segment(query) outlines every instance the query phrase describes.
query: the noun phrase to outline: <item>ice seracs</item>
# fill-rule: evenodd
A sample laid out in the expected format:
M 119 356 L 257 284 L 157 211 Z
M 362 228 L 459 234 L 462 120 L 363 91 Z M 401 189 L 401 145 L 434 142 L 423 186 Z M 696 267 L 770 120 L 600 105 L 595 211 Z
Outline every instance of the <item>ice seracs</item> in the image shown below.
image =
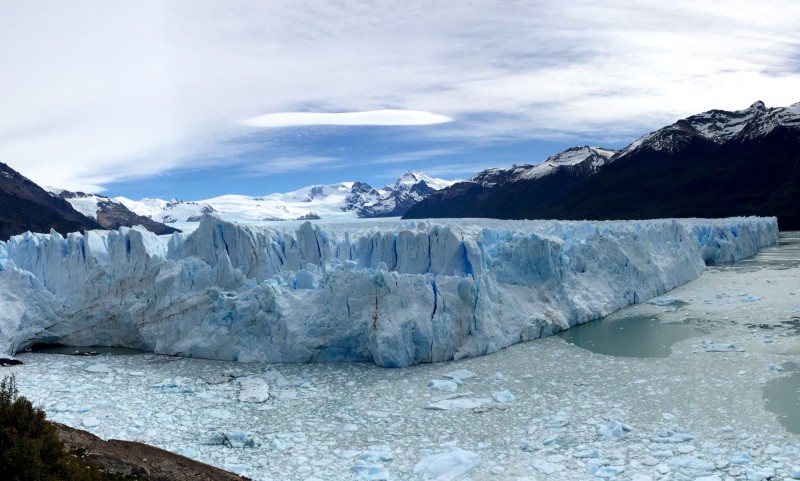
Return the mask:
M 167 240 L 137 228 L 106 232 L 16 236 L 0 246 L 0 349 L 11 353 L 36 343 L 125 346 L 169 354 L 228 360 L 275 362 L 364 361 L 394 367 L 487 354 L 521 341 L 538 338 L 603 316 L 629 304 L 645 301 L 701 275 L 707 260 L 734 260 L 754 254 L 758 248 L 777 241 L 775 218 L 739 218 L 719 220 L 668 220 L 628 222 L 438 221 L 332 224 L 282 224 L 277 228 L 233 224 L 207 215 L 193 234 L 175 234 Z M 465 373 L 452 373 L 454 379 L 465 380 Z

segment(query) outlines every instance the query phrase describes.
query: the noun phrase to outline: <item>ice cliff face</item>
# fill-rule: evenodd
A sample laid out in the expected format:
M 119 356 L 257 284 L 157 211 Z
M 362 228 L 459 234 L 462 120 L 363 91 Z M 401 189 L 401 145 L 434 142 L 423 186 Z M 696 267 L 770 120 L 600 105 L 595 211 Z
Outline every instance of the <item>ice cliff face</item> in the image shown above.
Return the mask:
M 667 220 L 622 222 L 448 221 L 355 222 L 348 224 L 282 224 L 271 228 L 232 224 L 207 215 L 193 234 L 175 234 L 168 240 L 138 228 L 107 232 L 16 236 L 0 245 L 0 350 L 11 353 L 38 342 L 128 346 L 169 354 L 247 361 L 372 361 L 381 366 L 397 367 L 491 353 L 517 342 L 537 338 L 607 314 L 626 305 L 656 296 L 701 275 L 705 262 L 731 261 L 754 254 L 759 247 L 777 242 L 777 223 L 775 218 L 741 218 L 718 220 Z

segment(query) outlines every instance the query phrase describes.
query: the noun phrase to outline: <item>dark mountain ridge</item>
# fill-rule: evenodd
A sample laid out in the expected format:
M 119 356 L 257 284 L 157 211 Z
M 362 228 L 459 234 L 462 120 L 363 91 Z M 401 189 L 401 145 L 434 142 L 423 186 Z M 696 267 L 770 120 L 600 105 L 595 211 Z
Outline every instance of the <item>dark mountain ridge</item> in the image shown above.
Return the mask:
M 744 215 L 778 216 L 781 230 L 800 229 L 800 102 L 789 107 L 767 108 L 760 100 L 744 110 L 732 112 L 716 110 L 692 116 L 644 136 L 614 155 L 593 171 L 586 171 L 585 164 L 553 169 L 539 177 L 511 176 L 487 188 L 474 180 L 480 178 L 484 173 L 433 194 L 410 209 L 405 218 L 442 217 L 486 217 L 512 219 L 533 218 L 574 219 L 633 219 L 675 217 L 722 217 Z
M 98 229 L 102 228 L 98 222 L 85 216 L 78 212 L 65 200 L 54 196 L 5 164 L 0 162 L 0 240 L 6 240 L 12 236 L 28 231 L 39 232 L 48 232 L 53 229 L 62 234 L 89 229 Z

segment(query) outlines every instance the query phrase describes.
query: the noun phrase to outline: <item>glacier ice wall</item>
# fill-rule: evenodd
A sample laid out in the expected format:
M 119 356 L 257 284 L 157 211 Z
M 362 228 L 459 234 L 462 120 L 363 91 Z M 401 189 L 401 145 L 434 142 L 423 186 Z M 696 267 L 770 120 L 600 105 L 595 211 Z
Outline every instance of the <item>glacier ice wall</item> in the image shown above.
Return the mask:
M 0 244 L 0 351 L 12 353 L 36 343 L 127 346 L 168 354 L 230 360 L 279 362 L 336 361 L 372 361 L 379 365 L 395 367 L 491 353 L 515 343 L 544 336 L 605 315 L 624 306 L 654 297 L 701 275 L 706 263 L 733 261 L 756 254 L 757 248 L 777 242 L 778 232 L 776 218 L 738 218 L 715 220 L 666 220 L 615 222 L 585 222 L 461 220 L 360 222 L 347 224 L 238 225 L 207 216 L 193 233 L 162 238 L 138 228 L 62 235 L 23 234 Z

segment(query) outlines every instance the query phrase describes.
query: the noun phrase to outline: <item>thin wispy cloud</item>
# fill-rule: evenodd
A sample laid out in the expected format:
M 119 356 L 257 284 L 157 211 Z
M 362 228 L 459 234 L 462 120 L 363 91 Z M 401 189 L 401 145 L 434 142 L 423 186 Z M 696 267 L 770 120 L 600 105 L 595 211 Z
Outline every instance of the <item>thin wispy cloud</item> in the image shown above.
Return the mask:
M 331 113 L 319 112 L 287 112 L 267 114 L 243 120 L 241 124 L 253 127 L 272 128 L 326 125 L 349 126 L 408 126 L 431 125 L 452 122 L 452 118 L 442 115 L 422 111 L 385 109 L 372 111 Z
M 239 165 L 265 158 L 329 156 L 309 148 L 324 134 L 311 125 L 419 125 L 393 133 L 396 144 L 413 143 L 417 151 L 542 139 L 633 138 L 681 117 L 713 108 L 740 109 L 759 99 L 774 107 L 800 101 L 797 30 L 800 1 L 770 0 L 730 4 L 713 0 L 631 1 L 479 0 L 404 1 L 378 0 L 373 2 L 272 0 L 268 2 L 205 0 L 189 2 L 53 2 L 7 2 L 0 17 L 0 64 L 5 66 L 0 82 L 0 159 L 39 183 L 74 188 L 102 188 L 105 183 L 209 166 L 210 154 L 258 130 L 269 150 L 226 162 Z M 375 114 L 389 107 L 397 111 L 394 119 Z M 345 147 L 354 148 L 365 142 L 354 136 Z

